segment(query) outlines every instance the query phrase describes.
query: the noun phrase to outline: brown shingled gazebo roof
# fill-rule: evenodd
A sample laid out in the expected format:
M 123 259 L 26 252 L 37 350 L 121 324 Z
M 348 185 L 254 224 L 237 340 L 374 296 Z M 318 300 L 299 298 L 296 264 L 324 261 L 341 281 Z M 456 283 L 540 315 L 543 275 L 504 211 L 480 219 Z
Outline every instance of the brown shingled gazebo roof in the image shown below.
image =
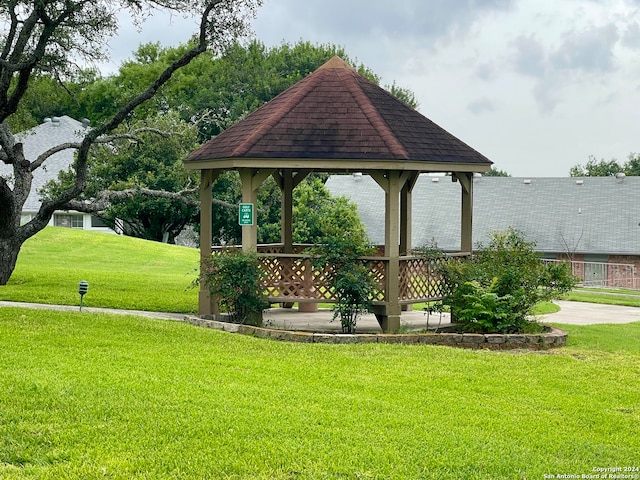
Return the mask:
M 410 169 L 447 171 L 447 163 L 457 171 L 463 163 L 482 171 L 489 170 L 491 163 L 487 158 L 378 86 L 360 74 L 338 57 L 334 57 L 321 67 L 237 123 L 190 154 L 185 161 L 188 168 L 200 168 L 195 165 L 207 160 L 260 159 L 288 159 L 341 160 L 338 164 L 331 162 L 332 167 L 351 169 L 357 166 L 348 160 L 360 160 L 360 167 L 380 168 L 379 161 L 416 162 L 424 166 L 414 165 Z M 231 161 L 226 168 L 240 165 Z

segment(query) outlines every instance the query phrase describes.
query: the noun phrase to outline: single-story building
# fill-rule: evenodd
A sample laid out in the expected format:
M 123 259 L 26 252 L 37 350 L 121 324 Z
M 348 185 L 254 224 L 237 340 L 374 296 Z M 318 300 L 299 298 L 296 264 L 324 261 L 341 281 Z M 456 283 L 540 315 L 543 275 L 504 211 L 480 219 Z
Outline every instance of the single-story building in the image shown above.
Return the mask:
M 16 138 L 23 142 L 25 158 L 31 162 L 49 149 L 64 143 L 81 141 L 88 126 L 88 121 L 81 122 L 67 116 L 46 118 L 43 123 L 29 130 L 16 134 Z M 40 208 L 40 191 L 49 181 L 57 179 L 60 172 L 68 170 L 74 161 L 75 149 L 68 149 L 56 153 L 47 159 L 42 166 L 33 172 L 34 176 L 31 191 L 23 207 L 21 223 L 26 223 L 30 221 Z M 113 232 L 100 218 L 84 213 L 72 211 L 56 211 L 48 225 L 80 229 Z M 12 174 L 11 166 L 0 163 L 0 175 L 10 178 Z
M 523 232 L 527 240 L 535 242 L 537 251 L 546 259 L 570 259 L 576 262 L 573 270 L 589 284 L 603 284 L 640 289 L 640 177 L 619 175 L 608 177 L 588 177 L 532 178 L 474 176 L 473 217 L 473 244 L 485 244 L 489 241 L 491 233 L 513 227 Z M 412 225 L 412 243 L 414 247 L 435 246 L 446 251 L 457 251 L 460 246 L 460 222 L 452 220 L 460 215 L 460 188 L 447 176 L 435 176 L 424 174 L 418 178 L 413 191 Z M 384 219 L 380 214 L 384 207 L 384 193 L 370 177 L 356 173 L 352 175 L 333 175 L 325 184 L 333 195 L 344 195 L 357 204 L 359 213 L 372 242 L 377 245 L 384 240 Z

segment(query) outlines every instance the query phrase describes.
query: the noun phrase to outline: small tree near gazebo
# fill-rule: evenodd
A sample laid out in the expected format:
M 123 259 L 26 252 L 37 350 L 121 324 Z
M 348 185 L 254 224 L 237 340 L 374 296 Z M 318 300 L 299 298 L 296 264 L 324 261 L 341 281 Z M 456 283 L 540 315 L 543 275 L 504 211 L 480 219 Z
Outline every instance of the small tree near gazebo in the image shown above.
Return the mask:
M 436 283 L 424 278 L 423 259 L 411 256 L 411 228 L 412 190 L 420 173 L 447 172 L 461 187 L 461 254 L 470 254 L 472 250 L 472 217 L 473 173 L 490 171 L 492 163 L 485 157 L 360 74 L 338 57 L 334 58 L 239 122 L 191 153 L 184 161 L 186 169 L 201 169 L 201 229 L 200 248 L 203 263 L 211 256 L 212 183 L 222 171 L 231 169 L 239 171 L 242 184 L 242 203 L 256 205 L 258 187 L 271 175 L 282 190 L 282 221 L 281 244 L 258 250 L 256 224 L 242 226 L 242 249 L 264 256 L 263 266 L 270 274 L 265 286 L 272 301 L 320 302 L 331 298 L 331 293 L 323 285 L 322 272 L 312 268 L 311 262 L 292 240 L 292 201 L 294 188 L 311 172 L 369 174 L 385 192 L 385 243 L 380 256 L 368 258 L 368 265 L 380 283 L 372 307 L 384 332 L 398 331 L 403 305 L 429 300 L 439 295 Z M 199 302 L 199 314 L 211 314 L 218 308 L 206 289 L 201 287 Z

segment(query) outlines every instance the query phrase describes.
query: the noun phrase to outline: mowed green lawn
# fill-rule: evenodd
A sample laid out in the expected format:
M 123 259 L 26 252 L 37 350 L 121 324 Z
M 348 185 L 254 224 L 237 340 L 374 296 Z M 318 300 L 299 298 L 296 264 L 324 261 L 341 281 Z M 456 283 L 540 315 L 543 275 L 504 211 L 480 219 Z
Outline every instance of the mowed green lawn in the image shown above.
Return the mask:
M 78 283 L 85 279 L 90 285 L 83 302 L 85 306 L 183 313 L 191 313 L 197 311 L 197 289 L 191 287 L 193 280 L 197 278 L 199 254 L 197 249 L 181 247 L 104 233 L 81 231 L 57 227 L 48 227 L 24 243 L 19 256 L 16 269 L 7 286 L 0 286 L 0 300 L 69 305 L 79 305 Z
M 445 479 L 539 479 L 545 474 L 587 474 L 599 467 L 638 465 L 640 444 L 640 324 L 569 328 L 570 346 L 550 353 L 500 353 L 427 346 L 291 344 L 208 330 L 181 323 L 131 317 L 0 308 L 0 478 L 7 479 L 176 479 L 406 478 Z
M 640 323 L 624 325 L 567 326 L 569 345 L 547 353 L 508 353 L 460 350 L 445 347 L 380 344 L 341 345 L 284 343 L 204 329 L 181 323 L 126 316 L 0 308 L 0 479 L 542 479 L 546 475 L 591 475 L 596 468 L 640 467 Z M 0 290 L 0 299 L 35 301 L 32 294 L 49 289 L 61 299 L 66 288 L 53 288 L 58 281 L 70 286 L 72 303 L 77 295 L 77 280 L 89 280 L 91 301 L 130 309 L 131 297 L 141 297 L 156 310 L 177 295 L 195 296 L 195 290 L 185 291 L 198 258 L 196 251 L 111 236 L 99 256 L 91 233 L 48 230 L 20 255 L 18 280 Z M 98 277 L 122 278 L 130 290 L 120 291 L 98 281 Z M 39 250 L 42 246 L 56 257 L 51 280 Z M 78 241 L 87 244 L 88 253 L 74 261 Z M 104 255 L 113 259 L 103 270 Z M 140 289 L 135 279 L 148 279 Z M 75 269 L 61 267 L 74 262 Z

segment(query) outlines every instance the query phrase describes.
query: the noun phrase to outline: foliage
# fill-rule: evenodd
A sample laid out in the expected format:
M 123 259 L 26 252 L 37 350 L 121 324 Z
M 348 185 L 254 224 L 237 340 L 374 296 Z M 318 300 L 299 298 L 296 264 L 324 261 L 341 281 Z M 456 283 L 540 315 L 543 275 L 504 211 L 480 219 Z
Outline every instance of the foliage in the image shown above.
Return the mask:
M 293 209 L 293 242 L 311 244 L 322 243 L 328 232 L 344 232 L 348 234 L 359 242 L 366 243 L 366 235 L 364 225 L 361 221 L 357 211 L 357 205 L 344 196 L 334 197 L 325 186 L 324 182 L 319 177 L 308 177 L 294 190 L 293 197 L 294 202 Z
M 483 176 L 490 177 L 509 177 L 512 175 L 509 175 L 506 171 L 500 170 L 494 167 L 491 167 L 490 171 L 483 173 Z
M 320 244 L 311 250 L 318 255 L 314 262 L 314 267 L 320 269 L 326 269 L 329 280 L 328 284 L 336 296 L 337 300 L 333 307 L 333 319 L 340 319 L 343 333 L 355 333 L 358 317 L 371 310 L 375 286 L 374 280 L 361 257 L 371 253 L 372 249 L 364 232 L 351 232 L 343 230 L 336 224 L 333 228 L 328 229 Z
M 341 231 L 351 232 L 358 237 L 364 235 L 364 226 L 358 215 L 356 204 L 345 197 L 334 197 L 324 185 L 324 178 L 317 174 L 311 174 L 301 182 L 293 191 L 293 241 L 297 243 L 312 244 L 321 242 L 327 231 Z M 241 186 L 238 173 L 234 171 L 227 171 L 218 177 L 211 188 L 215 203 L 212 214 L 213 236 L 212 243 L 219 245 L 232 245 L 241 243 L 241 231 L 237 221 L 237 206 L 241 199 Z M 259 243 L 277 243 L 281 241 L 281 190 L 270 176 L 258 189 L 258 197 L 257 218 Z
M 72 101 L 68 91 L 60 84 L 58 80 L 47 74 L 38 74 L 31 79 L 30 88 L 26 91 L 22 101 L 19 105 L 15 114 L 9 117 L 7 120 L 12 132 L 20 132 L 37 126 L 47 117 L 55 117 L 69 114 L 70 108 Z M 78 120 L 84 117 L 76 117 Z
M 257 213 L 258 231 L 258 242 L 263 243 L 277 243 L 281 242 L 281 219 L 282 191 L 271 175 L 258 189 Z M 241 197 L 237 197 L 239 202 Z M 242 188 L 239 184 L 238 189 Z
M 387 90 L 394 96 L 412 108 L 417 109 L 419 105 L 416 97 L 414 92 L 407 88 L 401 87 L 394 82 L 390 85 L 385 85 L 385 89 Z
M 529 318 L 536 304 L 556 298 L 570 291 L 576 284 L 576 278 L 571 274 L 570 265 L 561 263 L 544 263 L 533 249 L 535 244 L 525 240 L 522 233 L 511 228 L 501 232 L 494 232 L 488 246 L 479 248 L 471 259 L 437 262 L 438 268 L 447 287 L 443 303 L 449 307 L 463 330 L 487 333 L 522 333 L 533 328 Z M 427 255 L 433 255 L 432 249 Z
M 340 318 L 343 333 L 355 333 L 356 326 L 358 317 L 370 311 L 372 306 L 371 303 L 374 291 L 374 286 L 368 270 L 364 264 L 360 263 L 354 263 L 348 268 L 333 271 L 330 285 L 336 293 L 337 301 L 333 308 L 333 319 Z
M 159 197 L 135 192 L 144 189 L 176 193 L 197 185 L 195 174 L 184 169 L 182 159 L 196 147 L 196 129 L 182 121 L 173 113 L 132 123 L 115 130 L 115 135 L 123 135 L 106 146 L 102 145 L 95 149 L 89 161 L 87 188 L 77 199 L 86 202 L 91 213 L 97 213 L 112 230 L 121 230 L 127 235 L 150 240 L 172 243 L 185 226 L 195 221 L 199 212 L 196 192 L 183 196 Z M 49 183 L 42 192 L 45 198 L 59 194 L 73 183 L 77 171 L 73 168 L 61 173 L 58 181 Z M 102 206 L 97 199 L 103 191 L 119 191 L 132 190 L 131 194 L 111 199 Z M 138 131 L 133 140 L 129 131 Z
M 508 333 L 512 326 L 513 296 L 509 295 L 500 296 L 495 293 L 497 278 L 490 285 L 484 288 L 478 281 L 469 281 L 457 286 L 455 293 L 456 301 L 455 314 L 456 320 L 465 326 L 465 331 L 476 333 Z
M 209 290 L 212 296 L 218 300 L 219 304 L 228 314 L 230 322 L 262 326 L 262 311 L 269 306 L 262 290 L 261 281 L 261 272 L 256 254 L 246 252 L 236 249 L 226 249 L 219 253 L 214 253 L 203 266 L 201 280 Z
M 625 168 L 624 173 L 630 176 L 640 176 L 640 153 L 632 153 L 628 155 L 628 160 L 625 164 Z
M 640 154 L 631 153 L 628 157 L 628 161 L 621 165 L 615 158 L 608 161 L 602 159 L 598 162 L 595 157 L 590 156 L 588 162 L 584 165 L 578 164 L 570 169 L 569 175 L 573 177 L 584 176 L 614 176 L 619 173 L 623 173 L 630 176 L 640 176 Z

